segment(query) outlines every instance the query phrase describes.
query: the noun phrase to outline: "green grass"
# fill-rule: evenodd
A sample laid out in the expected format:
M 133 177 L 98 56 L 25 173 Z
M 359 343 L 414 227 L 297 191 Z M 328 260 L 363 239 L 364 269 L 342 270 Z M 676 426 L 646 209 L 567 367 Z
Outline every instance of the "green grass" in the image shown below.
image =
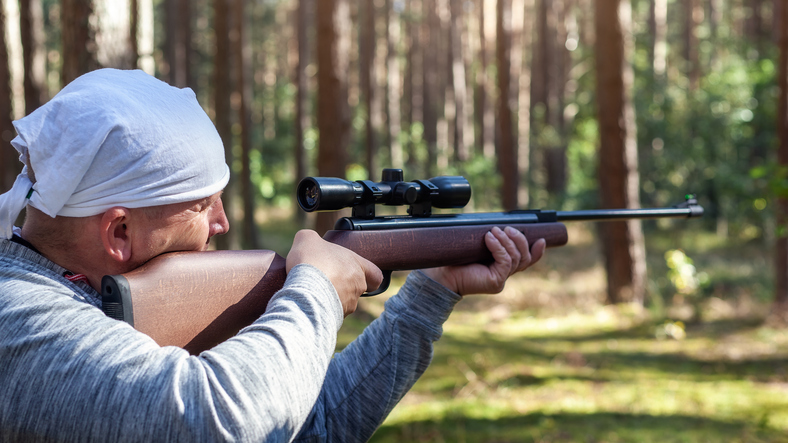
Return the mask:
M 433 363 L 373 437 L 372 442 L 779 442 L 788 441 L 788 331 L 763 322 L 768 312 L 772 265 L 759 244 L 733 244 L 717 241 L 710 233 L 684 237 L 679 241 L 650 233 L 649 252 L 651 291 L 648 307 L 604 305 L 604 275 L 592 237 L 579 231 L 567 247 L 550 250 L 544 262 L 511 280 L 501 295 L 469 297 L 461 302 L 444 327 L 444 336 L 436 345 Z M 710 284 L 692 301 L 673 296 L 663 258 L 665 250 L 681 246 L 694 261 L 698 270 L 710 274 Z M 340 333 L 340 348 L 359 334 L 365 325 L 380 312 L 384 296 L 361 302 L 360 313 L 349 318 Z M 700 321 L 691 322 L 693 308 L 701 309 Z

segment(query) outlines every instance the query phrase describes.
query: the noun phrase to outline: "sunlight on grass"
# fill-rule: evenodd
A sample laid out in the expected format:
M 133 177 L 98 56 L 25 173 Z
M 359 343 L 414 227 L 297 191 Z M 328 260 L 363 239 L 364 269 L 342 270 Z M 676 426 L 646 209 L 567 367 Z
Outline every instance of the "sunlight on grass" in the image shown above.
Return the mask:
M 788 421 L 788 331 L 771 329 L 751 320 L 727 320 L 688 326 L 685 339 L 657 338 L 662 322 L 653 320 L 647 312 L 632 304 L 615 307 L 602 306 L 588 313 L 573 312 L 558 317 L 537 317 L 518 312 L 498 318 L 493 311 L 457 311 L 445 326 L 444 336 L 436 345 L 434 363 L 391 415 L 372 441 L 693 441 L 787 441 Z

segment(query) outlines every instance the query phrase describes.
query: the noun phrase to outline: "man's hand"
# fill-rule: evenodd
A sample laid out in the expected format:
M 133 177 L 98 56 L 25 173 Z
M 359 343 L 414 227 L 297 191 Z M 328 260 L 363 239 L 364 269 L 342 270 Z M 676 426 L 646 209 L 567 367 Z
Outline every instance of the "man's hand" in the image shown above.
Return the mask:
M 527 268 L 538 261 L 542 256 L 546 247 L 545 239 L 538 239 L 529 250 L 529 244 L 523 233 L 509 226 L 503 230 L 495 227 L 485 235 L 485 242 L 495 261 L 492 265 L 473 264 L 461 266 L 450 266 L 422 270 L 426 275 L 447 288 L 461 295 L 487 293 L 496 293 L 501 292 L 508 277 Z
M 325 241 L 316 232 L 309 230 L 301 230 L 295 236 L 293 245 L 286 258 L 286 270 L 288 274 L 295 265 L 303 263 L 312 265 L 322 271 L 332 283 L 338 294 L 346 317 L 356 310 L 358 299 L 362 293 L 372 291 L 378 288 L 383 279 L 382 272 L 372 262 L 345 248 Z

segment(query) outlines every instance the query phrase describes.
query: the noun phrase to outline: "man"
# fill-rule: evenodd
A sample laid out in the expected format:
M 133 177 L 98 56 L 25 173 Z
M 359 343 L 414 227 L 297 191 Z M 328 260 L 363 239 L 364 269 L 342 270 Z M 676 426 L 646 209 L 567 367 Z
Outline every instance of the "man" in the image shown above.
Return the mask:
M 110 319 L 100 311 L 99 284 L 102 275 L 126 272 L 167 251 L 205 250 L 211 237 L 229 230 L 220 197 L 229 175 L 220 138 L 190 90 L 171 87 L 141 72 L 104 69 L 89 73 L 72 82 L 47 104 L 14 124 L 19 136 L 12 141 L 25 167 L 10 191 L 0 197 L 0 391 L 0 441 L 366 441 L 426 368 L 443 323 L 462 294 L 500 291 L 507 277 L 537 261 L 544 251 L 544 240 L 537 241 L 530 252 L 525 236 L 514 230 L 494 230 L 484 239 L 496 263 L 414 271 L 398 295 L 388 300 L 385 311 L 344 351 L 333 357 L 337 331 L 345 315 L 354 312 L 359 295 L 381 283 L 381 270 L 355 253 L 322 240 L 313 231 L 299 231 L 287 259 L 288 281 L 269 303 L 266 314 L 232 338 L 195 357 L 178 347 L 161 347 L 125 323 Z M 26 220 L 21 230 L 11 225 L 26 205 Z

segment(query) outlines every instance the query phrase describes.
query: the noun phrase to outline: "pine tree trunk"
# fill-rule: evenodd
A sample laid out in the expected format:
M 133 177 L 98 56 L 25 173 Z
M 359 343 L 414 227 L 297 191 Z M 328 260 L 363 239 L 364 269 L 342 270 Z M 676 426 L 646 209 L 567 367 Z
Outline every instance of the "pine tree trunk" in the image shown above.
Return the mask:
M 17 159 L 17 152 L 6 143 L 15 136 L 15 131 L 12 125 L 13 116 L 11 82 L 11 75 L 9 65 L 10 60 L 6 40 L 6 25 L 5 2 L 14 0 L 0 0 L 0 135 L 4 143 L 3 149 L 0 149 L 0 192 L 4 193 L 12 187 L 21 166 Z
M 517 151 L 515 147 L 512 120 L 512 111 L 509 104 L 510 94 L 510 56 L 511 34 L 511 3 L 507 0 L 497 0 L 496 17 L 496 50 L 498 91 L 497 104 L 497 121 L 498 139 L 497 150 L 498 170 L 502 177 L 501 199 L 504 210 L 513 210 L 517 208 L 517 189 L 519 180 L 517 165 Z
M 404 160 L 400 135 L 402 123 L 401 118 L 401 102 L 402 90 L 400 70 L 397 50 L 400 40 L 400 23 L 399 14 L 394 13 L 391 0 L 386 0 L 385 6 L 386 14 L 386 37 L 387 109 L 387 131 L 390 149 L 391 167 L 401 169 L 404 165 Z
M 165 17 L 167 25 L 165 32 L 165 49 L 164 53 L 168 69 L 166 75 L 169 83 L 175 86 L 182 87 L 192 86 L 193 82 L 191 70 L 191 2 L 187 0 L 165 0 Z
M 216 51 L 213 62 L 213 88 L 214 122 L 225 149 L 225 158 L 228 165 L 232 166 L 234 162 L 231 115 L 230 97 L 232 90 L 231 74 L 230 69 L 231 63 L 230 54 L 231 50 L 229 36 L 230 0 L 213 0 L 214 14 L 214 27 Z M 230 181 L 225 189 L 222 197 L 223 203 L 231 228 L 227 234 L 217 237 L 217 249 L 240 249 L 240 237 L 237 229 L 232 229 L 233 226 L 238 226 L 235 207 L 237 181 L 232 172 Z
M 305 139 L 304 134 L 309 125 L 309 100 L 308 81 L 306 71 L 310 57 L 308 33 L 310 10 L 313 4 L 312 0 L 299 0 L 296 12 L 297 16 L 296 33 L 297 31 L 298 60 L 295 72 L 296 96 L 296 111 L 294 127 L 295 144 L 294 148 L 295 160 L 295 175 L 297 182 L 307 176 L 308 172 L 306 158 Z M 299 226 L 303 226 L 306 219 L 306 214 L 294 201 L 296 217 Z
M 378 169 L 376 161 L 377 153 L 375 126 L 373 122 L 373 106 L 375 91 L 374 58 L 376 43 L 375 20 L 375 7 L 373 1 L 366 1 L 359 4 L 361 9 L 360 26 L 361 26 L 359 43 L 360 57 L 360 87 L 363 100 L 363 107 L 365 111 L 365 147 L 366 161 L 365 165 L 370 178 L 374 178 Z
M 788 7 L 783 7 L 780 11 L 781 24 L 780 29 L 778 72 L 778 84 L 779 90 L 776 129 L 778 133 L 778 164 L 784 168 L 788 167 Z M 788 199 L 784 197 L 777 199 L 777 230 L 775 266 L 775 301 L 776 309 L 783 320 L 788 320 Z
M 259 247 L 255 218 L 255 206 L 251 175 L 251 153 L 252 149 L 251 134 L 252 128 L 250 106 L 252 101 L 251 66 L 251 49 L 247 36 L 246 25 L 245 0 L 233 0 L 233 6 L 234 18 L 233 23 L 235 30 L 231 37 L 234 46 L 232 53 L 234 59 L 235 77 L 236 81 L 235 88 L 239 98 L 238 109 L 238 119 L 240 126 L 241 163 L 242 167 L 240 178 L 241 198 L 243 206 L 243 220 L 242 224 L 243 236 L 243 247 L 254 249 Z
M 603 208 L 639 208 L 636 131 L 634 110 L 632 105 L 633 69 L 631 62 L 632 53 L 631 30 L 631 12 L 629 0 L 598 0 L 595 5 L 597 93 L 600 138 L 599 163 L 600 202 Z M 646 270 L 644 240 L 640 221 L 601 223 L 600 228 L 607 273 L 608 290 L 607 303 L 633 302 L 642 303 L 644 299 Z
M 79 76 L 99 67 L 95 52 L 96 45 L 95 36 L 95 31 L 89 22 L 94 11 L 94 4 L 92 0 L 61 0 L 61 21 L 62 61 L 61 86 L 65 86 Z
M 46 49 L 44 45 L 43 13 L 41 0 L 20 0 L 20 22 L 21 40 L 23 51 L 24 79 L 25 114 L 29 114 L 39 107 L 49 99 L 46 87 Z
M 348 81 L 347 76 L 349 63 L 348 56 L 350 46 L 349 23 L 349 6 L 346 0 L 316 0 L 317 37 L 318 88 L 317 109 L 317 125 L 319 132 L 318 161 L 318 172 L 319 176 L 344 177 L 347 160 L 347 146 L 350 128 L 350 119 L 348 105 Z M 316 230 L 321 235 L 333 228 L 334 223 L 340 216 L 340 212 L 320 212 L 317 217 Z

